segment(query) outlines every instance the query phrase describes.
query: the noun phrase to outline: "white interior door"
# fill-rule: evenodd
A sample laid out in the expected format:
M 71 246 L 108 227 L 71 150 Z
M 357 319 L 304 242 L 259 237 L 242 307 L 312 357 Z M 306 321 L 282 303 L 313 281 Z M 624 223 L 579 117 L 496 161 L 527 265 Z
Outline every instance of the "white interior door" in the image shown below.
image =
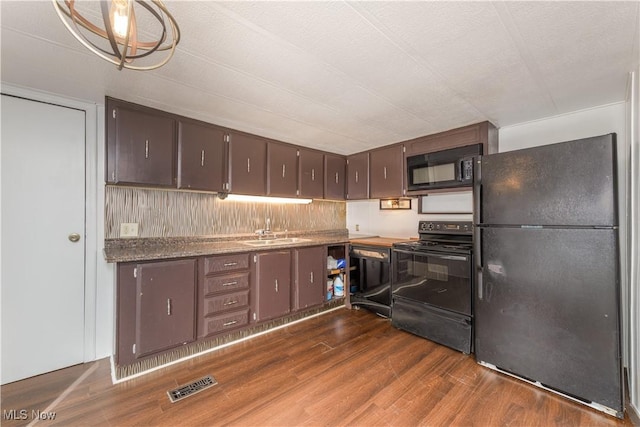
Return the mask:
M 2 239 L 1 258 L 1 380 L 3 384 L 83 362 L 84 356 L 85 182 L 85 112 L 79 110 L 8 96 L 2 94 L 1 117 L 1 186 L 2 208 L 1 233 Z

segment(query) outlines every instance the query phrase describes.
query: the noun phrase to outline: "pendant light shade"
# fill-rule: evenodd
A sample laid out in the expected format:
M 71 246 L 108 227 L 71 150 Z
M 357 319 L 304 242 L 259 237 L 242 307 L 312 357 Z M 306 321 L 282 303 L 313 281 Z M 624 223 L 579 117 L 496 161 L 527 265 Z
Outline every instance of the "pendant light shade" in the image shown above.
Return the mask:
M 178 25 L 161 0 L 92 0 L 88 1 L 76 0 L 52 0 L 57 14 L 74 37 L 87 48 L 100 57 L 117 66 L 119 70 L 123 68 L 146 71 L 161 67 L 170 60 L 180 39 L 180 31 Z

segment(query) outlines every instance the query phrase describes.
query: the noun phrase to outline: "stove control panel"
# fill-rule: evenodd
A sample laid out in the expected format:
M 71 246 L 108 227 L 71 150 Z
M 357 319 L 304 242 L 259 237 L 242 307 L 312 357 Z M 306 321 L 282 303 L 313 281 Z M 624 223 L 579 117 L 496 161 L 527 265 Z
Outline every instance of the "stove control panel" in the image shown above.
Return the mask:
M 445 222 L 419 221 L 419 233 L 439 233 L 462 234 L 472 234 L 473 226 L 472 222 L 457 221 Z

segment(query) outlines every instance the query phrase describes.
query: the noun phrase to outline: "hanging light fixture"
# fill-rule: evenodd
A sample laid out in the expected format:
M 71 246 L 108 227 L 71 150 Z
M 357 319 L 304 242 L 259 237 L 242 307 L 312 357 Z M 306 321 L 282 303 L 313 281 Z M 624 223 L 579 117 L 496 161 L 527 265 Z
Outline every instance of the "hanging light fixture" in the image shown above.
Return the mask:
M 161 0 L 102 0 L 98 1 L 52 0 L 58 15 L 72 35 L 87 48 L 100 57 L 117 66 L 119 70 L 123 68 L 146 71 L 161 67 L 170 60 L 180 39 L 180 33 L 178 25 Z M 155 62 L 150 61 L 149 56 L 157 53 L 154 57 L 164 54 L 160 59 L 154 58 Z M 133 61 L 139 61 L 142 65 L 134 65 Z M 94 17 L 93 21 L 87 17 Z

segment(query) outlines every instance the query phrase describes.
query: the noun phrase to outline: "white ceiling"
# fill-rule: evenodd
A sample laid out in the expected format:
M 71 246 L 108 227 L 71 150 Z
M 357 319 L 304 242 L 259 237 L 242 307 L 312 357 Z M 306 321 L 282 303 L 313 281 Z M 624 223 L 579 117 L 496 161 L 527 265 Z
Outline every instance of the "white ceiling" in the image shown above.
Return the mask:
M 57 16 L 50 1 L 1 1 L 1 81 L 102 104 L 107 95 L 225 126 L 300 145 L 348 154 L 489 119 L 499 127 L 625 100 L 628 72 L 638 69 L 640 2 L 409 2 L 319 1 L 257 2 L 165 1 L 181 28 L 182 38 L 173 59 L 166 66 L 150 72 L 122 71 L 93 55 L 70 35 Z

